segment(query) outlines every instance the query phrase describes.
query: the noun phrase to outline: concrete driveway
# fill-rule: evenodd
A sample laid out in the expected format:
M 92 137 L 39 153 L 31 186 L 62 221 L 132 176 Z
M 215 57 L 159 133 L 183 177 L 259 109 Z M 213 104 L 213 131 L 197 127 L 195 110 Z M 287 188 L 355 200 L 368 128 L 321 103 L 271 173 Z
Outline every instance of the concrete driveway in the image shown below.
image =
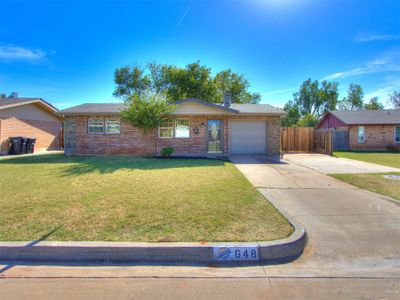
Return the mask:
M 269 161 L 261 157 L 234 157 L 233 161 L 248 179 L 279 209 L 285 212 L 305 227 L 309 238 L 305 253 L 295 262 L 288 264 L 276 266 L 266 266 L 265 271 L 270 276 L 297 276 L 312 277 L 319 276 L 399 278 L 400 270 L 400 202 L 394 202 L 383 196 L 354 187 L 312 169 L 309 158 L 304 162 L 300 160 L 298 155 L 287 155 L 282 162 Z
M 309 168 L 325 174 L 333 174 L 356 173 L 372 173 L 395 172 L 400 172 L 400 169 L 380 165 L 366 162 L 343 158 L 339 158 L 331 156 L 319 154 L 297 153 L 295 154 L 288 154 L 284 155 L 284 159 L 289 162 Z

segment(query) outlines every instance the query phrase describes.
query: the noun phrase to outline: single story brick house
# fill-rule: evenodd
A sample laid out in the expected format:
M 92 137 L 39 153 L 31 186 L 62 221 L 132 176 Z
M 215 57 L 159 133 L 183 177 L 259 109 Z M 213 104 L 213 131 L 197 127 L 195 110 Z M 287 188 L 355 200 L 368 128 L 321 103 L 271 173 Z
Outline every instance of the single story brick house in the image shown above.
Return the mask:
M 251 154 L 274 155 L 280 154 L 280 121 L 285 112 L 268 104 L 231 104 L 229 93 L 224 98 L 224 103 L 216 104 L 196 99 L 188 99 L 177 102 L 175 109 L 152 134 L 154 142 L 154 153 L 159 154 L 162 148 L 170 146 L 175 148 L 173 155 L 204 156 L 227 156 L 233 154 Z M 121 103 L 104 103 L 100 104 L 83 104 L 60 111 L 64 119 L 65 139 L 65 155 L 74 155 L 133 154 L 140 155 L 145 154 L 145 145 L 143 132 L 140 128 L 135 128 L 120 118 L 120 113 L 125 105 Z
M 19 136 L 32 138 L 36 138 L 35 150 L 47 150 L 60 149 L 62 141 L 62 118 L 58 113 L 58 109 L 41 98 L 0 98 L 0 154 L 7 154 L 9 150 L 10 144 L 9 138 Z
M 316 129 L 325 129 L 332 128 L 336 131 L 347 131 L 348 145 L 349 150 L 385 150 L 400 146 L 400 109 L 388 109 L 386 110 L 356 110 L 352 111 L 348 110 L 332 111 L 327 112 L 321 120 Z

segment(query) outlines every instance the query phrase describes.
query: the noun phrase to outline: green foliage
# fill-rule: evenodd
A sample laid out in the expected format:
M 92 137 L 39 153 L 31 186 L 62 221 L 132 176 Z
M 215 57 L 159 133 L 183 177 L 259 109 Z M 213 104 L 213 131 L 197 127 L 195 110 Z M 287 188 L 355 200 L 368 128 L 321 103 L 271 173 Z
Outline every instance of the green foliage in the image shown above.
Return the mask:
M 314 115 L 310 114 L 305 114 L 307 115 L 303 115 L 296 124 L 299 127 L 314 127 L 318 124 L 319 120 Z
M 164 157 L 170 157 L 174 151 L 175 149 L 172 147 L 165 147 L 161 149 L 161 156 Z
M 121 113 L 122 118 L 133 126 L 143 129 L 146 135 L 151 129 L 157 128 L 162 121 L 165 116 L 169 114 L 173 111 L 175 107 L 169 104 L 163 99 L 159 97 L 151 97 L 147 95 L 140 96 L 135 94 L 126 99 L 126 107 Z
M 114 95 L 122 98 L 125 100 L 134 95 L 141 96 L 145 94 L 150 94 L 165 97 L 169 103 L 173 103 L 179 100 L 187 98 L 195 98 L 211 102 L 222 102 L 224 91 L 232 91 L 232 100 L 236 103 L 258 103 L 261 99 L 261 94 L 248 92 L 250 85 L 247 79 L 242 75 L 232 72 L 230 69 L 222 71 L 213 76 L 210 68 L 197 62 L 190 64 L 183 68 L 178 67 L 171 65 L 160 64 L 152 62 L 147 64 L 144 68 L 139 66 L 117 68 L 114 75 L 114 81 L 116 85 Z
M 7 94 L 5 93 L 0 93 L 0 99 L 5 98 L 18 98 L 18 93 L 14 92 L 10 93 L 7 97 Z
M 390 98 L 390 100 L 391 104 L 395 107 L 393 108 L 400 108 L 400 92 L 394 91 L 393 90 L 392 94 L 389 94 Z
M 362 88 L 361 86 L 357 84 L 351 83 L 349 86 L 348 93 L 347 97 L 342 100 L 339 104 L 339 108 L 345 110 L 360 110 L 364 108 L 363 99 L 364 93 Z
M 284 109 L 288 114 L 282 121 L 282 126 L 295 126 L 301 119 L 301 123 L 312 124 L 322 116 L 326 111 L 335 109 L 338 102 L 338 83 L 323 81 L 320 83 L 316 80 L 307 79 L 309 80 L 304 81 L 299 90 L 300 91 L 293 94 L 293 99 L 289 101 L 285 104 Z
M 117 85 L 114 92 L 115 96 L 121 97 L 125 100 L 127 100 L 132 96 L 136 96 L 140 97 L 150 89 L 150 77 L 145 74 L 145 70 L 138 66 L 131 67 L 128 66 L 117 69 L 114 74 L 114 81 Z
M 252 94 L 248 92 L 250 85 L 248 80 L 242 75 L 236 74 L 229 69 L 224 71 L 217 73 L 213 80 L 214 86 L 216 90 L 216 99 L 222 99 L 225 91 L 230 91 L 232 94 L 232 101 L 235 103 L 258 103 L 261 99 L 261 95 L 258 93 L 254 93 Z
M 283 127 L 287 127 L 294 126 L 300 120 L 301 116 L 298 107 L 294 101 L 292 100 L 290 100 L 290 101 L 286 103 L 283 109 L 283 110 L 287 112 L 287 115 L 283 118 L 282 119 L 281 123 Z
M 364 109 L 369 110 L 379 110 L 384 109 L 384 105 L 379 101 L 378 97 L 374 97 L 370 99 L 369 103 L 368 103 L 364 105 Z

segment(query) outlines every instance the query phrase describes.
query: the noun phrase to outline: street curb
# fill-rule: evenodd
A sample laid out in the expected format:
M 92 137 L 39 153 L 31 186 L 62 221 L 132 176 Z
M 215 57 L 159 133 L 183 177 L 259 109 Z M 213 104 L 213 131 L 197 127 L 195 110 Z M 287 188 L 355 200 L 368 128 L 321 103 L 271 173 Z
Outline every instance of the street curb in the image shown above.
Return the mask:
M 0 261 L 60 262 L 95 263 L 174 263 L 188 264 L 203 263 L 214 265 L 223 265 L 235 263 L 246 264 L 273 264 L 292 261 L 301 255 L 306 243 L 306 230 L 296 222 L 289 220 L 286 211 L 281 211 L 293 226 L 294 232 L 287 238 L 273 241 L 257 242 L 196 242 L 158 243 L 116 242 L 95 242 L 43 241 L 21 242 L 0 242 Z M 214 261 L 214 247 L 258 247 L 258 260 L 234 261 Z

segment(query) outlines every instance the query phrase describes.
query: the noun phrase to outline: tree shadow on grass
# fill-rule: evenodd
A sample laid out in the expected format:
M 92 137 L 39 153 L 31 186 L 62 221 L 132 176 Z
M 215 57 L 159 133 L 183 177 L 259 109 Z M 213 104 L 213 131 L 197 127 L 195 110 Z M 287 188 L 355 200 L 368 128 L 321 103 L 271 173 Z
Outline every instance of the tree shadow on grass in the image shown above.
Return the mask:
M 149 158 L 134 156 L 66 156 L 62 154 L 50 154 L 46 155 L 25 157 L 18 157 L 5 159 L 0 161 L 0 164 L 26 164 L 28 169 L 30 165 L 44 164 L 66 164 L 61 171 L 63 176 L 77 175 L 96 172 L 102 174 L 112 173 L 118 170 L 153 170 L 179 168 L 204 167 L 223 166 L 227 163 L 223 160 L 203 158 L 171 158 L 167 159 Z

